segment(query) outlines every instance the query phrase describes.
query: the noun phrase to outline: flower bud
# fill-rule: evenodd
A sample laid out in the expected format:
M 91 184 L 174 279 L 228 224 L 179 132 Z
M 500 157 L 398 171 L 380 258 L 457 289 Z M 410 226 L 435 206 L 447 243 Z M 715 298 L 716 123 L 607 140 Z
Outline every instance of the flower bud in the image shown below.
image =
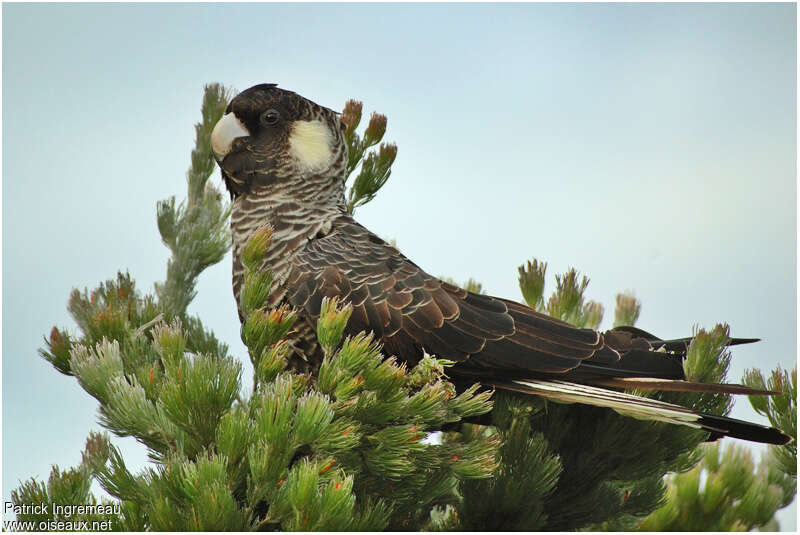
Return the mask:
M 263 225 L 254 231 L 247 241 L 242 251 L 242 261 L 246 268 L 257 269 L 258 265 L 265 256 L 271 244 L 273 233 L 271 225 Z

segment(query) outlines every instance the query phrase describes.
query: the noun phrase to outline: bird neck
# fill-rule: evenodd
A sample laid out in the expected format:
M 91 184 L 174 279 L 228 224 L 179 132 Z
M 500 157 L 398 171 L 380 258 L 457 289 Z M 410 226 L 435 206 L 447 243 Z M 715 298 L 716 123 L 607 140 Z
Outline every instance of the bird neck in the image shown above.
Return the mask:
M 344 179 L 322 180 L 311 177 L 304 181 L 293 181 L 290 187 L 256 189 L 234 198 L 231 216 L 231 227 L 233 247 L 233 273 L 234 293 L 238 304 L 244 270 L 241 261 L 241 252 L 245 244 L 254 231 L 265 224 L 270 224 L 273 232 L 272 243 L 262 263 L 262 269 L 270 270 L 278 283 L 276 289 L 280 288 L 287 274 L 290 263 L 296 253 L 307 241 L 322 233 L 327 233 L 335 219 L 347 213 L 344 191 Z M 275 291 L 270 296 L 270 307 L 282 299 L 282 291 Z
M 251 231 L 260 226 L 269 223 L 273 228 L 273 232 L 279 233 L 283 230 L 299 232 L 303 229 L 311 229 L 347 212 L 347 207 L 344 194 L 345 185 L 344 176 L 332 178 L 328 175 L 298 175 L 278 179 L 280 188 L 273 184 L 262 186 L 254 185 L 248 193 L 235 197 L 233 203 L 232 228 L 242 225 Z M 240 236 L 246 240 L 249 234 Z

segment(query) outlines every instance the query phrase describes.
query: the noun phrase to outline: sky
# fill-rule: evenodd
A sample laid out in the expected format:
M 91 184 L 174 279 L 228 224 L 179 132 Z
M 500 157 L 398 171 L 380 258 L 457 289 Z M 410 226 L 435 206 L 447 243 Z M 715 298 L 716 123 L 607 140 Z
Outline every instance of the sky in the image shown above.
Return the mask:
M 643 304 L 638 326 L 666 338 L 685 336 L 695 328 L 728 322 L 733 336 L 762 338 L 761 343 L 734 348 L 729 380 L 739 381 L 745 368 L 792 367 L 796 361 L 796 155 L 796 8 L 794 4 L 506 4 L 502 5 L 336 4 L 3 4 L 2 239 L 2 480 L 4 501 L 21 479 L 47 477 L 53 463 L 65 468 L 77 464 L 88 432 L 99 429 L 95 401 L 36 354 L 53 325 L 77 330 L 65 307 L 70 289 L 90 287 L 127 269 L 143 292 L 165 277 L 167 254 L 155 225 L 155 202 L 174 195 L 182 199 L 204 84 L 217 81 L 238 90 L 269 81 L 336 110 L 350 97 L 389 117 L 386 139 L 400 146 L 390 180 L 373 201 L 357 211 L 356 218 L 431 273 L 463 281 L 472 276 L 491 294 L 520 300 L 516 267 L 532 257 L 549 262 L 547 293 L 554 287 L 553 275 L 572 266 L 591 278 L 586 296 L 606 305 L 605 329 L 611 326 L 616 292 L 632 289 Z M 202 275 L 190 310 L 247 362 L 230 286 L 230 255 Z M 114 439 L 136 468 L 145 462 L 144 450 L 130 439 Z M 795 505 L 779 514 L 783 530 L 796 529 Z M 743 398 L 732 415 L 761 421 Z

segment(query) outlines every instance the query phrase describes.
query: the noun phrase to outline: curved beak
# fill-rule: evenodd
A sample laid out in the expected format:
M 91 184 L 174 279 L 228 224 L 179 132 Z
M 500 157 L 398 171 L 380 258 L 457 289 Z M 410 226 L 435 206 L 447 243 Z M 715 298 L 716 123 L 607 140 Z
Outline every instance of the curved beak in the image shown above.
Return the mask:
M 250 132 L 246 128 L 233 112 L 226 114 L 218 121 L 213 130 L 210 137 L 211 147 L 216 158 L 219 162 L 230 153 L 233 141 L 238 138 L 250 136 Z

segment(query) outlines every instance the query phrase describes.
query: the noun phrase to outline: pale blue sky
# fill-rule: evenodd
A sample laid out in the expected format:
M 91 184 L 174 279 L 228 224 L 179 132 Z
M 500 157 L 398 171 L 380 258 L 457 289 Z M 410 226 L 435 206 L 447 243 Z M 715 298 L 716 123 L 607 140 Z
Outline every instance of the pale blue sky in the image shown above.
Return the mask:
M 185 193 L 184 180 L 204 83 L 218 81 L 239 89 L 271 81 L 334 109 L 353 96 L 389 117 L 388 138 L 400 145 L 391 180 L 374 201 L 356 214 L 358 219 L 381 236 L 395 239 L 404 253 L 432 273 L 480 280 L 489 293 L 519 299 L 515 267 L 533 256 L 549 262 L 551 276 L 573 266 L 592 277 L 587 296 L 606 304 L 608 328 L 617 291 L 632 288 L 644 303 L 639 326 L 668 338 L 686 335 L 694 327 L 729 321 L 734 335 L 762 337 L 762 343 L 734 349 L 731 380 L 739 380 L 745 367 L 792 367 L 796 358 L 796 20 L 794 4 L 552 5 L 346 5 L 324 4 L 38 5 L 3 4 L 3 500 L 21 478 L 47 476 L 51 464 L 75 465 L 89 430 L 96 429 L 96 403 L 71 380 L 58 374 L 35 353 L 53 324 L 75 328 L 64 308 L 71 287 L 89 287 L 127 268 L 145 291 L 164 276 L 167 251 L 160 243 L 154 219 L 156 200 Z M 204 274 L 192 308 L 240 357 L 244 357 L 230 285 L 230 257 Z M 142 463 L 145 455 L 133 442 L 115 441 Z M 757 418 L 742 399 L 733 411 L 739 417 Z M 784 530 L 795 528 L 794 509 L 781 515 Z

